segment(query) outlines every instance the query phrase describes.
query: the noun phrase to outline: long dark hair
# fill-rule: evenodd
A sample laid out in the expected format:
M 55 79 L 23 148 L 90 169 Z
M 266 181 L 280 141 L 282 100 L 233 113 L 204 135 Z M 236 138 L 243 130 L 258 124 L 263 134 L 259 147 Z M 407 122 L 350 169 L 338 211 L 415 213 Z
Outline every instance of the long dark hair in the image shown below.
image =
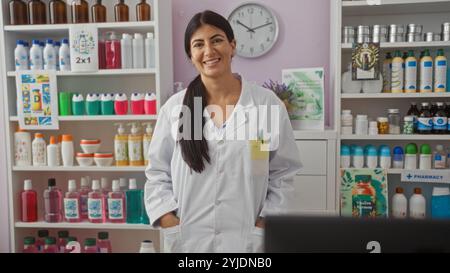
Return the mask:
M 184 119 L 183 122 L 183 126 L 190 126 L 189 135 L 187 139 L 182 138 L 178 141 L 181 147 L 182 157 L 191 169 L 200 174 L 205 168 L 204 159 L 210 164 L 210 159 L 208 145 L 203 133 L 203 128 L 206 121 L 203 116 L 203 112 L 207 105 L 206 94 L 206 88 L 203 83 L 199 74 L 188 86 L 183 102 L 183 105 L 189 108 L 191 114 L 190 116 L 190 120 Z M 209 10 L 206 10 L 195 15 L 190 21 L 185 32 L 185 51 L 188 57 L 191 58 L 191 39 L 193 34 L 202 26 L 206 24 L 211 25 L 220 29 L 225 33 L 229 42 L 234 41 L 234 34 L 231 26 L 227 20 L 221 15 Z M 194 136 L 195 131 L 193 125 L 201 123 L 195 123 L 194 98 L 200 98 L 202 102 L 202 107 L 201 116 L 202 120 L 201 125 L 201 140 L 197 140 Z M 182 118 L 184 114 L 180 114 L 180 118 Z M 187 129 L 180 127 L 180 130 Z

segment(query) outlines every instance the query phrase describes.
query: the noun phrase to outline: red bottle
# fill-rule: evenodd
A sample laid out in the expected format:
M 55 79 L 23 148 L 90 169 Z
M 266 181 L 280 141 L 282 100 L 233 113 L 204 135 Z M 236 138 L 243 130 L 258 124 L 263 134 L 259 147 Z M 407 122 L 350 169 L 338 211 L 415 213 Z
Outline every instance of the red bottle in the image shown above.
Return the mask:
M 44 250 L 45 243 L 45 239 L 49 236 L 49 231 L 47 230 L 38 230 L 38 238 L 36 242 L 36 245 L 38 252 L 42 253 Z
M 36 222 L 37 220 L 37 195 L 36 191 L 32 190 L 32 181 L 30 180 L 25 180 L 24 183 L 24 190 L 20 193 L 21 215 L 21 221 L 24 222 Z
M 33 237 L 25 237 L 24 240 L 24 244 L 23 253 L 38 253 L 37 246 L 36 248 L 35 242 L 35 238 Z
M 57 247 L 59 251 L 59 253 L 65 253 L 65 249 L 68 242 L 69 232 L 66 230 L 62 230 L 64 231 L 58 231 L 58 236 Z
M 105 44 L 106 60 L 106 69 L 121 69 L 122 65 L 121 64 L 121 45 L 120 40 L 118 40 L 116 35 L 113 31 L 109 33 L 109 37 L 107 40 Z
M 111 243 L 109 239 L 109 235 L 108 232 L 99 232 L 98 235 L 97 245 L 98 253 L 112 253 L 112 248 Z
M 44 248 L 43 253 L 57 253 L 59 252 L 58 248 L 56 244 L 56 238 L 54 237 L 47 237 L 45 241 L 45 245 Z

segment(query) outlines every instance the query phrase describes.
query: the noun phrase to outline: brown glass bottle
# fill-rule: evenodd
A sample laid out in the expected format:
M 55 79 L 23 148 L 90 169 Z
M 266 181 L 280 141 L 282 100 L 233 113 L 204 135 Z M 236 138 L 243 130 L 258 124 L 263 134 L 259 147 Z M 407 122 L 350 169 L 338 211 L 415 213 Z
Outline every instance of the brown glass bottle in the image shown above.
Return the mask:
M 92 21 L 95 23 L 106 22 L 107 20 L 107 10 L 105 6 L 103 5 L 102 4 L 102 0 L 96 0 L 96 4 L 92 6 Z
M 147 2 L 146 4 L 146 0 L 141 0 L 141 1 L 136 7 L 136 15 L 137 21 L 150 21 L 151 19 L 151 7 Z
M 50 23 L 53 24 L 67 24 L 67 5 L 64 1 L 60 0 L 51 0 L 49 4 Z
M 24 25 L 28 24 L 27 4 L 21 0 L 13 0 L 9 2 L 10 26 L 11 25 Z
M 71 5 L 72 21 L 74 23 L 89 23 L 89 4 L 84 0 L 74 0 Z
M 115 21 L 118 22 L 128 22 L 129 20 L 129 9 L 128 5 L 126 5 L 124 0 L 119 0 L 119 4 L 118 2 L 115 6 Z
M 46 9 L 45 3 L 39 0 L 32 0 L 28 2 L 29 25 L 30 24 L 47 24 Z

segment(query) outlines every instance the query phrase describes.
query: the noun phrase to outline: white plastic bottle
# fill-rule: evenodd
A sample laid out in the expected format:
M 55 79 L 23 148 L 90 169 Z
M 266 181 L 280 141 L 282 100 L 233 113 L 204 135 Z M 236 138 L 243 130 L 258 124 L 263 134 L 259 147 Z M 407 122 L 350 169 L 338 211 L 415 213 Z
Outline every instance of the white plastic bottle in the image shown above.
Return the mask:
M 16 48 L 14 52 L 15 56 L 15 65 L 16 71 L 19 71 L 28 70 L 28 54 L 24 45 L 24 42 L 21 40 L 19 40 L 18 39 Z
M 446 167 L 446 160 L 447 156 L 445 152 L 444 147 L 443 145 L 437 145 L 434 153 L 433 160 L 434 161 L 433 164 L 434 169 L 445 169 Z
M 49 39 L 48 39 L 45 46 L 43 54 L 44 64 L 44 69 L 47 70 L 56 70 L 56 55 L 55 50 L 53 44 L 53 40 Z
M 433 60 L 430 55 L 430 53 L 428 49 L 427 48 L 424 52 L 422 57 L 420 61 L 420 85 L 419 89 L 421 93 L 428 93 L 433 91 Z
M 57 153 L 58 155 L 58 148 L 57 139 L 53 136 L 51 136 L 50 139 L 50 144 L 47 146 L 47 150 L 48 166 L 52 167 L 57 166 L 59 166 L 58 158 Z
M 425 219 L 426 215 L 426 201 L 423 195 L 422 196 L 422 192 L 421 188 L 414 188 L 414 194 L 410 197 L 409 204 L 409 216 L 414 219 Z
M 69 40 L 67 39 L 63 39 L 62 42 L 62 44 L 59 50 L 59 60 L 60 70 L 63 71 L 71 71 L 71 67 L 70 54 Z
M 347 110 L 342 110 L 341 119 L 341 134 L 344 135 L 349 135 L 353 134 L 353 117 L 351 113 L 351 110 L 349 110 L 345 109 Z
M 61 42 L 57 41 L 54 41 L 55 58 L 56 68 L 57 71 L 61 70 L 60 69 L 59 57 L 59 53 L 61 45 Z
M 417 60 L 414 54 L 414 51 L 410 50 L 408 53 L 408 56 L 405 61 L 405 93 L 413 93 L 417 92 Z
M 155 45 L 154 34 L 150 32 L 151 33 L 147 33 L 147 37 L 145 40 L 145 48 L 146 64 L 146 68 L 155 68 Z
M 40 46 L 40 41 L 38 40 L 33 40 L 33 44 L 30 50 L 30 55 L 29 53 L 30 61 L 30 69 L 33 70 L 42 70 L 43 68 L 43 53 Z
M 61 149 L 63 166 L 66 167 L 75 165 L 74 164 L 74 147 L 72 135 L 63 135 L 62 140 Z
M 139 253 L 156 253 L 156 251 L 154 247 L 153 242 L 150 240 L 144 240 L 141 244 L 139 251 Z
M 358 135 L 368 135 L 368 119 L 367 115 L 357 115 L 355 122 L 355 134 Z
M 32 152 L 33 166 L 46 166 L 46 142 L 45 142 L 43 134 L 39 133 L 36 133 L 34 139 L 32 143 Z
M 400 51 L 395 51 L 394 57 L 392 61 L 391 92 L 394 93 L 403 93 L 404 79 L 404 61 L 401 55 Z
M 439 49 L 436 56 L 434 64 L 435 68 L 434 73 L 434 92 L 446 92 L 447 88 L 446 85 L 447 81 L 446 76 L 447 78 L 447 59 L 445 56 L 444 51 L 443 49 Z
M 122 69 L 132 69 L 133 67 L 133 38 L 130 34 L 124 33 L 121 40 L 121 57 Z
M 15 144 L 14 148 L 15 152 L 15 165 L 18 166 L 31 166 L 32 164 L 32 149 L 31 134 L 21 129 L 19 129 L 14 135 L 14 140 Z
M 134 35 L 133 44 L 133 67 L 137 69 L 141 69 L 145 68 L 145 59 L 144 42 L 143 35 L 139 33 L 135 33 Z
M 358 168 L 359 169 L 364 167 L 364 152 L 362 148 L 363 147 L 356 146 L 353 152 L 352 160 L 352 164 L 354 168 Z
M 399 187 L 396 188 L 396 193 L 393 195 L 392 200 L 392 217 L 395 218 L 399 218 L 403 219 L 407 217 L 407 206 L 408 202 L 406 197 L 404 194 L 403 188 Z

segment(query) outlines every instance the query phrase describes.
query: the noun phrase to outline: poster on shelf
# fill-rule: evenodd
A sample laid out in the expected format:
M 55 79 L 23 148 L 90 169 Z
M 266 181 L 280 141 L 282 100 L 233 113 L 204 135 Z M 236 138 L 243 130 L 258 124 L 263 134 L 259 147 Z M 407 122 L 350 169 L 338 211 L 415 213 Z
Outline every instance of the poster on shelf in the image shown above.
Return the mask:
M 58 113 L 57 88 L 56 71 L 18 71 L 16 76 L 17 98 L 17 106 L 19 122 L 19 126 L 23 129 L 34 130 L 59 130 Z
M 343 216 L 359 218 L 388 218 L 388 196 L 387 171 L 381 168 L 371 169 L 363 168 L 365 169 L 341 169 L 340 206 L 341 215 Z
M 293 128 L 299 130 L 324 130 L 325 117 L 324 108 L 324 68 L 299 68 L 297 69 L 286 69 L 282 70 L 282 81 L 292 93 L 292 95 L 289 101 L 284 101 L 290 117 Z
M 70 41 L 71 68 L 72 72 L 94 72 L 98 71 L 99 67 L 98 60 L 98 30 L 95 26 L 88 24 L 71 24 L 69 33 Z
M 379 80 L 379 61 L 380 47 L 379 43 L 354 43 L 352 50 L 352 80 Z

